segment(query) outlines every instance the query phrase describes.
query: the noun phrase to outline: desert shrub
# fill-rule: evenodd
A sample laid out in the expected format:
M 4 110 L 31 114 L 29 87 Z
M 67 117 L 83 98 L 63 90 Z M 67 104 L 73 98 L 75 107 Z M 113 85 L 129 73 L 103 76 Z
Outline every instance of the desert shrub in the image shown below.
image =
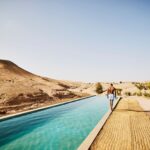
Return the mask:
M 73 98 L 77 96 L 76 94 L 70 91 L 65 91 L 67 92 L 58 92 L 53 95 L 55 98 L 63 99 L 68 98 Z
M 150 93 L 145 92 L 145 93 L 142 94 L 146 97 L 150 97 Z
M 135 86 L 140 90 L 146 90 L 150 89 L 150 82 L 146 82 L 144 83 L 135 83 Z
M 149 89 L 150 89 L 150 82 L 146 82 L 148 83 L 144 83 L 146 84 L 146 88 Z
M 128 91 L 126 92 L 125 93 L 126 96 L 131 96 L 131 92 Z
M 99 82 L 97 83 L 96 84 L 96 92 L 99 94 L 103 92 L 103 88 L 100 82 Z
M 138 96 L 142 96 L 142 92 L 137 92 L 136 95 Z
M 120 97 L 122 90 L 123 89 L 116 89 L 117 96 L 118 94 Z
M 136 96 L 138 94 L 135 92 L 131 95 Z
M 143 83 L 135 83 L 135 86 L 140 90 L 146 89 L 145 88 L 145 87 Z

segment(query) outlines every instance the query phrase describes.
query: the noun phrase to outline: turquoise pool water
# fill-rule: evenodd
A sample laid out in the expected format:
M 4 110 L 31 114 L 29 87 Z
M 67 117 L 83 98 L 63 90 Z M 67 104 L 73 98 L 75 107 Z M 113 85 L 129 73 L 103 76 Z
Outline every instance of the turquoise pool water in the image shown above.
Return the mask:
M 108 110 L 109 105 L 106 97 L 94 96 L 96 97 L 92 97 L 78 101 L 54 107 L 33 113 L 21 116 L 6 120 L 0 122 L 0 150 L 73 150 L 77 149 L 84 140 Z

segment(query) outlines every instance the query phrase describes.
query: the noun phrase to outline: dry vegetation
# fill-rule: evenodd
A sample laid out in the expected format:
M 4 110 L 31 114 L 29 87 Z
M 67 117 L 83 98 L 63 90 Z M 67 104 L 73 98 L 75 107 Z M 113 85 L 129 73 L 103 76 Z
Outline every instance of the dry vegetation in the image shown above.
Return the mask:
M 99 82 L 97 83 L 96 84 L 96 92 L 97 94 L 101 94 L 103 92 L 103 88 L 101 83 Z
M 47 105 L 55 104 L 56 103 L 66 101 L 85 96 L 93 95 L 98 94 L 106 94 L 105 92 L 107 88 L 108 88 L 110 83 L 105 83 L 101 82 L 95 83 L 90 83 L 74 82 L 62 80 L 57 80 L 49 78 L 39 76 L 31 73 L 21 68 L 12 62 L 4 60 L 0 60 L 0 115 L 5 115 L 14 113 L 35 108 Z M 129 95 L 127 96 L 133 95 L 150 97 L 150 83 L 135 83 L 125 82 L 122 82 L 118 83 L 114 83 L 115 88 L 116 87 L 118 95 Z
M 145 82 L 141 83 L 135 82 L 137 83 L 133 83 L 138 90 L 138 91 L 135 92 L 127 91 L 125 93 L 126 96 L 141 96 L 150 97 L 150 82 Z

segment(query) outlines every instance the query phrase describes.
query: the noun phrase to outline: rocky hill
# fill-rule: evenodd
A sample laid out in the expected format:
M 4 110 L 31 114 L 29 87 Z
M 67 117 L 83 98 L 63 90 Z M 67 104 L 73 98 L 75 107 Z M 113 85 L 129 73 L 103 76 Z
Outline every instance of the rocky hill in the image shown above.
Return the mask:
M 11 114 L 22 111 L 49 105 L 74 99 L 79 98 L 85 96 L 92 95 L 96 94 L 96 83 L 92 83 L 74 82 L 62 80 L 57 80 L 49 78 L 39 76 L 29 72 L 16 65 L 16 64 L 10 61 L 6 60 L 0 60 L 0 116 L 5 115 Z M 149 84 L 145 86 L 145 83 L 119 82 L 121 83 L 114 83 L 115 88 L 121 91 L 122 96 L 141 95 L 150 95 L 149 89 L 145 89 L 144 87 L 150 87 Z M 103 93 L 104 96 L 106 94 L 106 90 L 109 86 L 110 83 L 106 83 L 102 82 L 101 83 L 104 92 Z
M 86 96 L 92 94 L 91 89 L 92 87 L 94 92 L 94 85 L 90 83 L 73 82 L 67 81 L 62 81 L 43 77 L 36 75 L 25 70 L 18 66 L 14 63 L 10 61 L 6 60 L 0 60 L 0 114 L 2 115 L 15 113 L 17 112 L 35 108 L 56 103 L 70 99 L 78 98 L 84 96 Z

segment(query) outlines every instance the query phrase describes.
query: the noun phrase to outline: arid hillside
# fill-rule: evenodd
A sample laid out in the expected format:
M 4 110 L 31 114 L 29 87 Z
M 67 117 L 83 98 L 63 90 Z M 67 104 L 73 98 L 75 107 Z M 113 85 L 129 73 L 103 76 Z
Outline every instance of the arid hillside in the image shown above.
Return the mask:
M 39 76 L 29 72 L 16 65 L 16 64 L 10 61 L 6 60 L 0 60 L 0 116 L 5 115 L 11 114 L 22 111 L 49 105 L 70 100 L 82 97 L 96 94 L 97 83 L 91 83 L 75 82 L 63 80 L 57 80 L 49 78 Z M 149 96 L 150 98 L 150 83 L 137 83 L 125 82 L 122 82 L 118 83 L 114 83 L 115 88 L 119 91 L 120 91 L 120 95 L 125 96 L 137 95 L 138 96 Z M 100 82 L 101 88 L 100 92 L 104 95 L 106 94 L 106 91 L 109 86 L 110 83 L 106 83 Z
M 52 104 L 70 99 L 78 98 L 92 94 L 94 94 L 94 84 L 77 82 L 63 81 L 38 76 L 27 71 L 21 68 L 12 62 L 10 61 L 4 60 L 0 60 L 0 115 L 2 115 L 14 113 L 43 106 L 46 105 Z

